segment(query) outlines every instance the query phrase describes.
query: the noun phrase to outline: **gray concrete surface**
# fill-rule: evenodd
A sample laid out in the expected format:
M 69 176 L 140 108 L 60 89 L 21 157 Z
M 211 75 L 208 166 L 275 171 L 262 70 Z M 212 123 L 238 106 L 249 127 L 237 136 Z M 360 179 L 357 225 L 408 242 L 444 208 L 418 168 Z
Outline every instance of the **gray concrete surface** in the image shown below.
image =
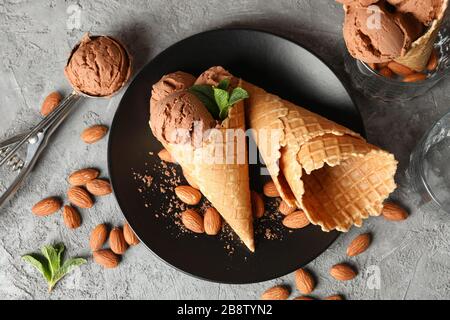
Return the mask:
M 132 1 L 128 0 L 67 1 L 53 0 L 0 0 L 0 138 L 19 132 L 39 120 L 39 106 L 45 95 L 56 89 L 68 94 L 70 88 L 64 78 L 62 70 L 69 51 L 85 31 L 116 35 L 128 43 L 136 59 L 138 68 L 168 46 L 195 33 L 224 26 L 248 26 L 269 30 L 309 44 L 317 53 L 344 75 L 341 50 L 338 45 L 341 40 L 342 9 L 331 0 L 232 0 L 228 1 L 210 0 L 181 1 L 175 0 Z M 67 232 L 59 214 L 42 220 L 29 213 L 31 205 L 46 195 L 65 195 L 65 177 L 75 169 L 92 166 L 99 167 L 106 176 L 106 141 L 87 147 L 78 137 L 85 126 L 95 123 L 110 124 L 121 97 L 117 96 L 109 101 L 84 101 L 59 131 L 31 177 L 9 205 L 0 210 L 0 299 L 254 299 L 273 284 L 284 283 L 293 285 L 293 275 L 267 283 L 242 286 L 219 285 L 197 280 L 176 271 L 159 260 L 141 246 L 131 249 L 118 269 L 105 271 L 91 262 L 62 281 L 53 294 L 49 295 L 40 276 L 20 260 L 20 256 L 53 241 L 62 241 L 69 246 L 68 255 L 89 256 L 87 241 L 89 232 L 95 224 L 106 221 L 121 223 L 122 217 L 114 197 L 102 198 L 95 208 L 83 214 L 84 225 L 75 232 Z M 340 292 L 350 299 L 450 299 L 450 216 L 444 213 L 419 211 L 417 207 L 418 200 L 405 177 L 409 154 L 428 127 L 449 109 L 450 82 L 444 81 L 427 95 L 408 103 L 385 103 L 367 99 L 354 91 L 355 97 L 361 108 L 370 140 L 395 153 L 401 163 L 398 179 L 400 187 L 393 197 L 410 208 L 412 215 L 408 221 L 396 224 L 373 218 L 361 229 L 373 232 L 375 239 L 370 252 L 354 260 L 361 273 L 356 280 L 346 284 L 336 283 L 327 275 L 330 266 L 345 259 L 345 245 L 362 230 L 354 230 L 343 237 L 308 267 L 318 276 L 317 298 Z

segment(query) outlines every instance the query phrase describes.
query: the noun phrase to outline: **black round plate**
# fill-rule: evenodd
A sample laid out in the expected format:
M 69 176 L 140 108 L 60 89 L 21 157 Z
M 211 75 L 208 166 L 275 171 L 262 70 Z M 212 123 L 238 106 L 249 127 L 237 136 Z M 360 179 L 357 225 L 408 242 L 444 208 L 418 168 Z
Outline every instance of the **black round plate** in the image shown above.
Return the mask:
M 164 74 L 180 70 L 197 75 L 212 66 L 222 65 L 235 75 L 260 86 L 271 92 L 362 133 L 363 124 L 359 113 L 347 91 L 330 68 L 312 53 L 295 43 L 275 35 L 253 30 L 232 29 L 206 32 L 181 41 L 160 54 L 143 69 L 128 88 L 115 115 L 110 134 L 108 156 L 109 171 L 115 195 L 126 219 L 144 244 L 159 257 L 174 267 L 198 278 L 222 283 L 239 284 L 262 282 L 283 276 L 307 264 L 324 252 L 338 237 L 338 232 L 326 233 L 314 226 L 294 232 L 284 231 L 283 240 L 267 240 L 262 236 L 257 236 L 257 250 L 253 255 L 239 243 L 235 244 L 236 250 L 232 255 L 224 247 L 224 241 L 216 237 L 198 236 L 188 233 L 180 235 L 173 231 L 174 221 L 154 214 L 169 207 L 169 202 L 159 191 L 139 193 L 132 172 L 147 172 L 157 180 L 162 175 L 162 171 L 151 172 L 151 163 L 157 163 L 157 156 L 149 157 L 149 152 L 158 153 L 162 147 L 152 135 L 148 125 L 151 88 Z M 256 174 L 251 176 L 256 188 L 260 188 L 262 181 Z

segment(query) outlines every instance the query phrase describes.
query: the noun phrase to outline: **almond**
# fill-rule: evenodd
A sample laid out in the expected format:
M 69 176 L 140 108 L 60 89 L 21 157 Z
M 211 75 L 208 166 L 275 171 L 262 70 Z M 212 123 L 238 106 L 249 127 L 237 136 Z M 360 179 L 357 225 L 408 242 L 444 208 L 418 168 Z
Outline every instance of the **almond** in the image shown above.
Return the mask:
M 428 63 L 427 66 L 427 70 L 430 71 L 435 71 L 437 68 L 439 64 L 439 54 L 436 49 L 434 50 L 433 50 Z
M 40 201 L 33 206 L 31 210 L 33 214 L 37 216 L 42 217 L 48 216 L 55 213 L 60 209 L 62 205 L 60 200 L 54 197 L 50 197 Z
M 418 82 L 426 80 L 428 76 L 426 74 L 422 73 L 415 73 L 404 77 L 403 80 L 403 82 L 409 83 Z
M 88 144 L 93 144 L 97 142 L 107 135 L 108 129 L 106 126 L 102 125 L 96 125 L 91 127 L 87 128 L 82 132 L 81 137 L 84 142 Z
M 307 296 L 300 296 L 292 300 L 299 301 L 312 301 L 316 300 L 312 298 Z
M 51 113 L 60 103 L 62 99 L 61 95 L 57 92 L 56 91 L 51 93 L 45 98 L 45 99 L 41 107 L 41 114 L 45 117 Z
M 283 221 L 283 225 L 288 228 L 291 229 L 301 229 L 306 227 L 311 224 L 310 223 L 310 222 L 306 215 L 303 211 L 297 211 L 285 217 Z
M 294 207 L 290 207 L 288 203 L 283 200 L 280 204 L 279 208 L 279 212 L 286 216 L 291 214 L 298 210 Z
M 109 249 L 105 249 L 103 250 L 95 251 L 93 254 L 94 261 L 98 264 L 102 266 L 107 269 L 112 269 L 117 267 L 119 263 L 120 259 L 119 257 L 110 250 Z
M 413 74 L 414 72 L 413 70 L 405 66 L 394 61 L 390 62 L 389 62 L 387 67 L 396 74 L 404 77 Z
M 128 223 L 126 223 L 123 228 L 123 232 L 125 241 L 129 244 L 127 245 L 133 246 L 137 245 L 141 242 L 140 241 L 135 234 Z
M 99 171 L 94 169 L 88 168 L 90 169 L 83 169 L 76 171 L 70 175 L 68 179 L 69 183 L 73 186 L 84 186 L 88 182 L 95 179 L 99 176 Z
M 185 171 L 183 169 L 183 174 L 185 178 L 189 185 L 195 189 L 200 190 L 200 188 L 192 176 Z
M 178 198 L 184 203 L 190 205 L 196 205 L 200 203 L 202 196 L 202 194 L 196 189 L 190 186 L 180 186 L 176 188 L 175 187 L 175 192 Z
M 76 229 L 80 227 L 81 225 L 81 217 L 79 213 L 76 209 L 71 206 L 64 206 L 63 213 L 63 219 L 66 226 L 70 229 Z
M 80 187 L 73 187 L 68 190 L 67 195 L 70 202 L 74 205 L 80 208 L 84 209 L 88 209 L 93 207 L 94 203 L 91 197 L 88 192 L 84 189 Z
M 215 236 L 216 235 L 221 231 L 222 227 L 222 219 L 220 215 L 216 209 L 214 208 L 208 208 L 205 213 L 204 218 L 204 228 L 207 235 Z
M 118 228 L 114 228 L 110 233 L 109 240 L 109 244 L 111 249 L 115 254 L 122 255 L 125 253 L 128 248 L 128 244 L 125 240 L 124 235 L 122 229 Z
M 158 154 L 158 156 L 162 161 L 170 163 L 176 163 L 176 162 L 173 158 L 171 154 L 165 149 L 162 149 Z
M 384 207 L 382 213 L 383 216 L 386 220 L 391 221 L 397 222 L 398 221 L 403 221 L 407 219 L 408 219 L 409 215 L 406 210 L 402 208 L 399 205 L 389 202 L 384 205 Z
M 112 193 L 112 188 L 109 182 L 105 180 L 97 179 L 95 179 L 88 182 L 87 181 L 86 187 L 87 189 L 92 195 L 97 196 L 103 196 L 108 195 Z
M 259 219 L 263 217 L 265 212 L 265 204 L 262 196 L 258 193 L 254 191 L 251 192 L 251 197 L 253 213 L 254 218 L 255 218 Z
M 275 184 L 273 181 L 271 181 L 265 184 L 263 189 L 264 191 L 264 195 L 270 198 L 275 198 L 280 196 Z
M 286 300 L 288 299 L 290 294 L 288 289 L 286 287 L 282 286 L 276 286 L 270 289 L 269 289 L 262 294 L 261 299 L 262 300 L 269 300 L 267 301 L 274 300 Z
M 324 299 L 324 300 L 335 301 L 341 301 L 345 299 L 340 295 L 332 295 L 334 296 L 330 296 Z
M 393 78 L 394 76 L 394 72 L 393 74 L 392 70 L 387 67 L 383 67 L 385 68 L 380 69 L 379 74 L 380 74 L 385 77 L 388 78 Z
M 187 210 L 182 213 L 182 217 L 181 218 L 184 225 L 187 229 L 195 233 L 201 234 L 205 232 L 203 218 L 200 214 L 193 210 Z
M 108 236 L 108 229 L 106 225 L 104 224 L 100 224 L 95 227 L 91 233 L 90 240 L 90 247 L 92 251 L 96 251 L 101 249 L 106 241 Z
M 315 288 L 315 282 L 313 277 L 308 271 L 301 269 L 295 272 L 295 279 L 297 288 L 302 294 L 307 295 L 313 292 Z
M 369 234 L 362 234 L 355 238 L 350 244 L 347 249 L 347 255 L 350 257 L 354 257 L 359 255 L 365 252 L 369 247 L 371 243 L 371 235 Z
M 334 278 L 339 281 L 349 281 L 354 279 L 357 275 L 357 273 L 353 268 L 346 264 L 340 264 L 333 266 L 330 271 L 330 275 Z

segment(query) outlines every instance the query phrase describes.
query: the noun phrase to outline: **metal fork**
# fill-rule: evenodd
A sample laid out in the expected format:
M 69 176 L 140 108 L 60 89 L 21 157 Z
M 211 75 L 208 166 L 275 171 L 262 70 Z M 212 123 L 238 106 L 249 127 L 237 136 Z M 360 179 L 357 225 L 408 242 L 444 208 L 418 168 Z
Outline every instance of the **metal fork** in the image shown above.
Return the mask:
M 50 137 L 71 112 L 75 104 L 82 96 L 75 92 L 73 92 L 68 96 L 59 104 L 57 108 L 32 129 L 28 132 L 23 133 L 8 139 L 0 143 L 0 167 L 6 165 L 14 171 L 18 172 L 18 176 L 14 180 L 0 197 L 0 207 L 2 207 L 18 189 L 33 169 L 38 159 L 47 145 Z M 27 145 L 26 157 L 23 160 L 16 153 L 25 145 Z

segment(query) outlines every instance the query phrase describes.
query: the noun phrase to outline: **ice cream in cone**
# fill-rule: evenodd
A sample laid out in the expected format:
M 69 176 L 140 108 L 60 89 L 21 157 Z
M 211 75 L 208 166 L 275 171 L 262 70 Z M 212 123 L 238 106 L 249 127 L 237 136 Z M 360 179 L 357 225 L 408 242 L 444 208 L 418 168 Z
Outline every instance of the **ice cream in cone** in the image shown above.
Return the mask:
M 394 180 L 397 164 L 394 156 L 368 143 L 357 133 L 271 94 L 249 83 L 243 83 L 250 96 L 246 103 L 247 118 L 251 128 L 255 133 L 255 139 L 269 171 L 283 199 L 289 204 L 303 209 L 312 223 L 321 226 L 324 231 L 337 230 L 347 232 L 353 225 L 361 226 L 364 219 L 381 214 L 383 203 L 396 187 Z M 261 139 L 260 132 L 279 132 L 268 139 Z
M 205 105 L 195 94 L 186 91 L 183 84 L 179 82 L 180 90 L 176 90 L 167 96 L 162 95 L 162 100 L 152 99 L 150 125 L 154 134 L 180 165 L 196 186 L 218 211 L 247 247 L 253 252 L 255 251 L 253 224 L 245 132 L 245 116 L 244 103 L 240 101 L 231 106 L 225 119 L 218 120 L 214 118 Z M 228 84 L 240 86 L 238 81 L 222 68 L 216 68 L 206 71 L 197 81 L 195 85 L 214 86 L 229 78 Z M 191 78 L 184 74 L 182 78 L 192 85 Z

